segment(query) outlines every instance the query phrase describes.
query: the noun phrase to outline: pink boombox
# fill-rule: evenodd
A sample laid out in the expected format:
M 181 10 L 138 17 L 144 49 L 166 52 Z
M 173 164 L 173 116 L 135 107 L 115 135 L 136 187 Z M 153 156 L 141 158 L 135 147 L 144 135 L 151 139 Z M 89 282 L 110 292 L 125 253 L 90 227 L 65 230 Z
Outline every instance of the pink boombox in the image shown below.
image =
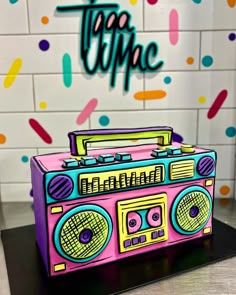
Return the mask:
M 189 145 L 172 142 L 172 127 L 152 127 L 151 128 L 78 131 L 69 133 L 71 153 L 58 153 L 33 157 L 31 161 L 32 183 L 33 187 L 36 230 L 36 239 L 46 268 L 49 276 L 53 276 L 100 265 L 120 259 L 206 236 L 212 234 L 212 217 L 216 160 L 216 154 L 213 150 L 202 149 Z M 87 143 L 104 141 L 149 139 L 154 137 L 158 143 L 99 150 L 92 150 L 87 153 Z

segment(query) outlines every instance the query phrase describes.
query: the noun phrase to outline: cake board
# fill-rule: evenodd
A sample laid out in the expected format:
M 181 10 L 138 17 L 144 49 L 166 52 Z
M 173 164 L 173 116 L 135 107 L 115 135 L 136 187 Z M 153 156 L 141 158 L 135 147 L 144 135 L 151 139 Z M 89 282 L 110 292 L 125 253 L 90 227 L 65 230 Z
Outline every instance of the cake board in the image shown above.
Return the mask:
M 5 255 L 8 274 L 11 293 L 13 295 L 31 295 L 71 294 L 102 295 L 117 294 L 167 278 L 232 257 L 236 255 L 236 229 L 235 229 L 215 219 L 213 221 L 214 231 L 214 235 L 203 239 L 198 239 L 159 250 L 135 256 L 108 264 L 89 269 L 83 270 L 52 278 L 48 278 L 45 272 L 38 249 L 35 242 L 35 226 L 31 225 L 2 231 L 2 238 Z

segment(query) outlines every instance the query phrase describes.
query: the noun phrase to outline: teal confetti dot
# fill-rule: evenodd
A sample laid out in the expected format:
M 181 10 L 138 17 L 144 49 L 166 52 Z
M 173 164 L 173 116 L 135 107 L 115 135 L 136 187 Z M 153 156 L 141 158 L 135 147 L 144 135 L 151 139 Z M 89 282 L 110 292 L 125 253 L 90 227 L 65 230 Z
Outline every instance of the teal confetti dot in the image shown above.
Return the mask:
M 191 0 L 196 4 L 200 4 L 202 0 Z
M 27 163 L 29 160 L 28 156 L 22 156 L 22 158 L 21 159 L 23 163 Z
M 232 137 L 236 136 L 236 128 L 231 126 L 232 127 L 228 127 L 226 130 L 226 134 L 228 137 Z
M 171 77 L 168 76 L 164 78 L 164 83 L 166 84 L 170 84 L 172 81 Z
M 101 126 L 105 126 L 109 125 L 110 121 L 109 117 L 105 115 L 104 115 L 99 118 L 99 122 Z
M 213 58 L 211 56 L 207 55 L 203 57 L 202 60 L 202 65 L 206 67 L 210 67 L 213 63 Z
M 14 4 L 18 2 L 18 0 L 9 0 L 10 4 Z

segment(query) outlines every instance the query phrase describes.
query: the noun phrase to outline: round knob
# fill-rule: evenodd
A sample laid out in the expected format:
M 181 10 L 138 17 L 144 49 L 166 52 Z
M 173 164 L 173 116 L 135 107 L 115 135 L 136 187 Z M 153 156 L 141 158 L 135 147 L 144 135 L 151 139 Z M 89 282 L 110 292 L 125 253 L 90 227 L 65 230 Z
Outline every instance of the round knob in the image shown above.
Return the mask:
M 197 168 L 197 172 L 202 176 L 206 176 L 210 174 L 214 171 L 215 167 L 215 162 L 213 158 L 209 156 L 204 156 L 206 157 L 201 158 L 198 163 Z
M 73 183 L 70 177 L 65 175 L 59 175 L 52 178 L 52 179 L 49 183 L 48 188 L 48 192 L 51 197 L 57 200 L 63 199 L 69 196 L 71 193 L 73 189 Z
M 191 145 L 183 144 L 181 147 L 182 154 L 183 153 L 191 153 L 195 152 L 195 148 Z

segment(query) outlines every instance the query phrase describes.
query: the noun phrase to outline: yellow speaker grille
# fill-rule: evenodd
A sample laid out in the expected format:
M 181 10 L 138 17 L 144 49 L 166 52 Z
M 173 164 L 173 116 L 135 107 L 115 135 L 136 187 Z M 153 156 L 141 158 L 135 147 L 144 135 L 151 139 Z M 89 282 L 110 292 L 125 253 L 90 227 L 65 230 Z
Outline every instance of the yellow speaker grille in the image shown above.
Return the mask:
M 60 236 L 60 240 L 61 246 L 65 254 L 75 259 L 82 259 L 91 257 L 95 254 L 102 248 L 105 243 L 107 239 L 109 230 L 107 221 L 104 216 L 94 211 L 87 211 L 85 212 L 80 212 L 67 219 L 67 220 L 63 225 L 61 229 Z

